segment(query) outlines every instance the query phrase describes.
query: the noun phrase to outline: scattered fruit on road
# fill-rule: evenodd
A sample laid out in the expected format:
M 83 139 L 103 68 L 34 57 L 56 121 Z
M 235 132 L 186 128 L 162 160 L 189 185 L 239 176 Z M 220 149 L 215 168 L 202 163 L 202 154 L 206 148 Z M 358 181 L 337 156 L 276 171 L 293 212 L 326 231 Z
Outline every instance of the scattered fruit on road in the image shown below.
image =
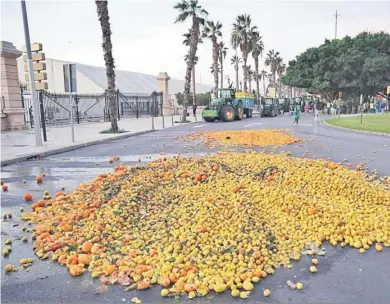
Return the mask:
M 11 264 L 7 264 L 4 269 L 5 269 L 5 270 L 7 273 L 12 272 L 17 270 L 16 266 Z
M 100 278 L 104 284 L 119 284 L 142 290 L 159 283 L 163 287 L 162 296 L 182 294 L 204 296 L 210 292 L 229 292 L 236 297 L 246 298 L 255 286 L 280 267 L 292 268 L 292 260 L 299 260 L 305 249 L 312 256 L 323 254 L 322 243 L 326 241 L 359 249 L 377 244 L 390 244 L 390 193 L 383 184 L 368 181 L 366 172 L 351 170 L 330 161 L 294 158 L 286 154 L 270 154 L 249 151 L 244 153 L 222 152 L 201 158 L 163 157 L 148 164 L 128 168 L 122 164 L 115 167 L 115 172 L 101 174 L 89 183 L 82 183 L 71 193 L 57 192 L 55 198 L 44 203 L 34 202 L 34 211 L 21 217 L 34 225 L 35 253 L 40 258 L 48 257 L 67 267 L 71 275 L 78 276 L 88 271 L 93 278 Z M 309 271 L 316 272 L 316 266 L 311 266 Z M 264 295 L 269 296 L 271 291 L 265 290 Z
M 203 142 L 206 146 L 213 147 L 217 145 L 224 145 L 233 146 L 237 145 L 250 147 L 263 146 L 278 146 L 290 144 L 297 142 L 299 140 L 288 134 L 288 131 L 282 130 L 264 129 L 262 130 L 238 130 L 216 131 L 195 132 L 179 137 L 178 139 L 186 141 L 191 141 L 198 140 Z
M 265 289 L 263 293 L 265 297 L 266 297 L 270 296 L 271 292 L 269 289 Z
M 301 282 L 297 282 L 296 284 L 296 288 L 299 290 L 302 290 L 304 286 L 303 285 Z

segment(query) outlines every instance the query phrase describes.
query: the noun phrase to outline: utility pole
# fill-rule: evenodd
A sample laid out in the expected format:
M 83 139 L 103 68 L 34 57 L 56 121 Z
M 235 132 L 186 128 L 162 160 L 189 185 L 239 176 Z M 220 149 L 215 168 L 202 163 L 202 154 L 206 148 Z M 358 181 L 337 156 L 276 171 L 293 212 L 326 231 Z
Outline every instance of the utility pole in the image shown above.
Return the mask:
M 27 59 L 29 74 L 31 93 L 33 108 L 34 123 L 35 135 L 36 146 L 42 146 L 42 140 L 40 130 L 40 111 L 37 98 L 34 73 L 32 61 L 31 46 L 29 31 L 28 20 L 27 15 L 26 4 L 24 0 L 22 0 L 21 5 L 23 21 L 25 37 Z
M 337 34 L 338 20 L 338 16 L 340 16 L 340 13 L 339 15 L 337 9 L 335 15 L 334 13 L 335 19 L 335 39 L 337 39 Z

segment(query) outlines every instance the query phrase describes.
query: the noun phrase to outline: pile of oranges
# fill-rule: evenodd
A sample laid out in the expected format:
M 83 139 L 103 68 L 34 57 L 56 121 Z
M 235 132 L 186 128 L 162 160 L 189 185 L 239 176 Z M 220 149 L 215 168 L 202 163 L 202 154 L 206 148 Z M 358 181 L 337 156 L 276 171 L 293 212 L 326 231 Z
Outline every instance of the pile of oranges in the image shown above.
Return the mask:
M 384 185 L 369 182 L 365 172 L 350 170 L 343 166 L 329 161 L 293 158 L 286 154 L 270 154 L 248 151 L 243 153 L 223 152 L 202 158 L 164 157 L 145 165 L 130 167 L 119 164 L 113 174 L 101 174 L 89 183 L 82 184 L 71 193 L 58 192 L 55 198 L 42 203 L 34 203 L 34 210 L 23 218 L 36 224 L 34 234 L 36 255 L 41 258 L 50 258 L 67 267 L 71 275 L 76 276 L 86 272 L 108 284 L 118 283 L 136 289 L 146 289 L 155 284 L 161 285 L 161 296 L 187 294 L 190 298 L 207 295 L 210 291 L 219 292 L 228 291 L 235 297 L 247 298 L 254 287 L 280 267 L 292 268 L 292 261 L 300 258 L 304 249 L 313 245 L 320 247 L 325 240 L 336 246 L 369 250 L 372 244 L 383 249 L 390 244 L 390 192 Z M 230 141 L 241 141 L 230 130 Z M 291 142 L 289 135 L 282 133 Z M 212 132 L 208 137 L 214 139 Z

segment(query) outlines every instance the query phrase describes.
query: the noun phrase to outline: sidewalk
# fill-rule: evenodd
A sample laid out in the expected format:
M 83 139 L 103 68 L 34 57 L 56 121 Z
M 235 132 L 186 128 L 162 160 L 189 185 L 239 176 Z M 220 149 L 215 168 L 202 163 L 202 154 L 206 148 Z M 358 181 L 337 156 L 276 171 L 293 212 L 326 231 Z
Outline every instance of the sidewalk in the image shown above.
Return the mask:
M 70 125 L 58 127 L 51 127 L 47 128 L 47 141 L 40 147 L 35 146 L 35 136 L 34 129 L 29 129 L 21 131 L 17 131 L 1 132 L 1 166 L 7 165 L 34 157 L 39 156 L 41 157 L 59 153 L 111 140 L 133 136 L 153 131 L 152 122 L 152 117 L 144 117 L 142 118 L 129 118 L 122 119 L 118 122 L 119 128 L 127 131 L 126 133 L 112 134 L 100 134 L 99 132 L 110 128 L 110 122 L 101 122 L 95 123 L 74 125 L 75 135 L 75 142 L 71 142 L 71 129 Z M 161 117 L 154 117 L 154 130 L 163 129 L 163 118 Z M 179 123 L 172 124 L 172 116 L 166 116 L 164 119 L 164 128 L 180 125 Z M 173 121 L 180 121 L 180 115 L 173 115 Z M 190 116 L 186 119 L 195 122 L 194 116 Z M 202 120 L 200 112 L 197 116 L 198 121 Z

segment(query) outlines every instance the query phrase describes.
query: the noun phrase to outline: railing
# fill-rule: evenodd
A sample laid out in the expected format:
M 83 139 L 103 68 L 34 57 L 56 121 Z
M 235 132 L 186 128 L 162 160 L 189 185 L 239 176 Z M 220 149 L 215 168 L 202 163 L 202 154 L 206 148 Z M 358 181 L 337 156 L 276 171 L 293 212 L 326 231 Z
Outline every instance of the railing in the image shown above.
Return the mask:
M 41 111 L 44 113 L 43 118 L 45 126 L 57 126 L 66 125 L 71 123 L 71 110 L 73 114 L 74 123 L 77 124 L 104 121 L 109 121 L 109 104 L 107 92 L 100 94 L 72 94 L 73 107 L 70 106 L 69 94 L 59 93 L 52 93 L 44 91 L 39 91 L 38 96 Z M 118 89 L 116 93 L 116 100 L 118 112 L 118 119 L 129 118 L 136 118 L 144 116 L 157 116 L 162 115 L 162 93 L 154 92 L 150 94 L 121 93 Z M 25 110 L 25 125 L 32 128 L 34 125 L 32 102 L 31 96 L 21 88 L 22 96 L 22 103 Z

